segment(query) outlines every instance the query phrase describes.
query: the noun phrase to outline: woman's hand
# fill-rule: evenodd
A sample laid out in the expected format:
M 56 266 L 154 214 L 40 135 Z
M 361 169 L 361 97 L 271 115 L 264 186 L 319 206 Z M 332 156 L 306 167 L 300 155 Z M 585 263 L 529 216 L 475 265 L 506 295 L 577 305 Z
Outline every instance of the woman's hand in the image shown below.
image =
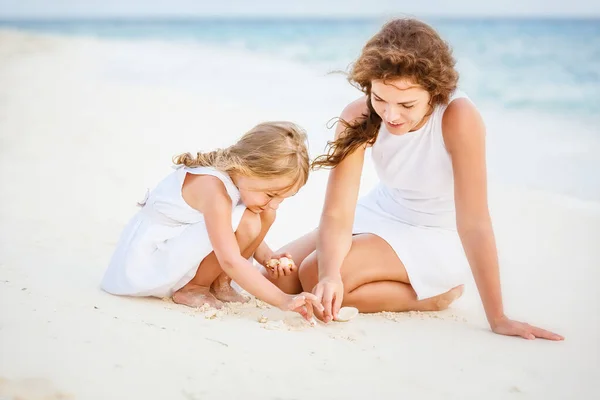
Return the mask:
M 539 338 L 556 341 L 564 340 L 563 336 L 554 333 L 528 324 L 512 320 L 504 316 L 491 324 L 492 331 L 498 334 L 510 336 L 519 336 L 526 339 L 531 340 Z
M 326 323 L 336 319 L 339 311 L 341 307 L 344 293 L 344 286 L 341 277 L 323 277 L 318 283 L 312 291 L 323 306 L 323 321 Z

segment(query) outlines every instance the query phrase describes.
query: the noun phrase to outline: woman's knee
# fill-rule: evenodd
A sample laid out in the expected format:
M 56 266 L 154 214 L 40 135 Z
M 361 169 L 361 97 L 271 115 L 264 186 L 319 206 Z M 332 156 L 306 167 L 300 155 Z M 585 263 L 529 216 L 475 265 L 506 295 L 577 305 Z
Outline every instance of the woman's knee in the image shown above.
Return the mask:
M 341 274 L 345 289 L 350 292 L 365 284 L 376 281 L 396 281 L 405 283 L 409 283 L 406 271 L 403 264 L 391 246 L 381 238 L 374 235 L 358 235 L 353 238 L 352 245 L 342 265 Z
M 314 251 L 305 258 L 299 266 L 298 275 L 301 284 L 304 291 L 311 291 L 318 282 L 318 264 L 317 260 L 316 251 Z
M 299 278 L 303 288 L 306 291 L 311 291 L 318 282 L 318 261 L 316 251 L 314 251 L 305 258 L 299 267 Z M 355 260 L 352 248 L 344 260 L 344 261 L 340 270 L 340 274 L 346 292 L 350 292 L 358 286 L 358 282 L 355 269 L 348 265 L 361 260 Z

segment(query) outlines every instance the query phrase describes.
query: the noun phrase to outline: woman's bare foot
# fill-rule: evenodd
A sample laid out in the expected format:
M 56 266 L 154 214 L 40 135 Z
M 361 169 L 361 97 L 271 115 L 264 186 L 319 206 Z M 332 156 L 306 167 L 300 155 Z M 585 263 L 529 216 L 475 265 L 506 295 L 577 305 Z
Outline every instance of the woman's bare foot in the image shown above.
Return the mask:
M 223 272 L 215 281 L 212 286 L 212 290 L 216 298 L 222 301 L 227 302 L 239 302 L 244 303 L 249 301 L 249 298 L 246 297 L 237 292 L 231 285 L 231 279 Z
M 173 294 L 172 298 L 175 303 L 197 308 L 201 307 L 205 304 L 207 304 L 211 307 L 219 309 L 223 307 L 223 303 L 219 300 L 210 292 L 210 287 L 188 284 Z
M 455 287 L 447 292 L 429 299 L 422 300 L 420 303 L 424 306 L 418 311 L 439 311 L 447 309 L 451 303 L 458 299 L 463 294 L 464 290 L 464 285 L 460 285 Z

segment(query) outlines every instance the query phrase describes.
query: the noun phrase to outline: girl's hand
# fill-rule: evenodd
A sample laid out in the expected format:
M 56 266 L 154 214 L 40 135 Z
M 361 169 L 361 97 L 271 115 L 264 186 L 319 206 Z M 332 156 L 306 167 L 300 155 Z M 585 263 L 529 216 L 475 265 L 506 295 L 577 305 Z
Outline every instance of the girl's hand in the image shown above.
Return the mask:
M 264 264 L 267 270 L 269 275 L 272 279 L 277 279 L 277 278 L 290 275 L 298 269 L 289 253 L 284 253 L 282 254 L 275 254 L 271 256 L 269 260 Z
M 512 336 L 519 336 L 526 339 L 531 340 L 539 338 L 556 341 L 564 340 L 563 336 L 545 330 L 528 324 L 508 319 L 505 315 L 491 325 L 492 331 L 498 334 Z
M 293 311 L 298 313 L 306 320 L 312 324 L 314 313 L 313 309 L 316 308 L 319 312 L 323 312 L 323 306 L 318 300 L 316 296 L 310 293 L 304 292 L 297 295 L 288 295 L 286 299 L 279 307 L 282 311 Z

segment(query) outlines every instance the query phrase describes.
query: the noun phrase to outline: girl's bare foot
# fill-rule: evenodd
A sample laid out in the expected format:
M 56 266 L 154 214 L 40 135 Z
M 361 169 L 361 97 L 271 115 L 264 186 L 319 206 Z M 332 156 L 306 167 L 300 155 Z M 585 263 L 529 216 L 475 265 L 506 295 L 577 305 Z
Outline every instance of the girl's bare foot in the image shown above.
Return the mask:
M 231 279 L 223 272 L 212 285 L 212 290 L 216 298 L 222 301 L 229 302 L 239 302 L 244 303 L 249 301 L 249 298 L 246 297 L 237 292 L 231 285 Z
M 226 286 L 228 287 L 223 287 L 219 288 L 213 287 L 214 294 L 216 298 L 222 301 L 227 302 L 236 302 L 245 303 L 249 301 L 249 298 L 246 297 L 239 293 L 234 289 L 230 286 Z
M 205 304 L 207 304 L 211 307 L 219 309 L 223 307 L 223 303 L 219 300 L 210 292 L 210 287 L 188 284 L 173 294 L 172 298 L 175 303 L 197 308 L 201 307 Z

